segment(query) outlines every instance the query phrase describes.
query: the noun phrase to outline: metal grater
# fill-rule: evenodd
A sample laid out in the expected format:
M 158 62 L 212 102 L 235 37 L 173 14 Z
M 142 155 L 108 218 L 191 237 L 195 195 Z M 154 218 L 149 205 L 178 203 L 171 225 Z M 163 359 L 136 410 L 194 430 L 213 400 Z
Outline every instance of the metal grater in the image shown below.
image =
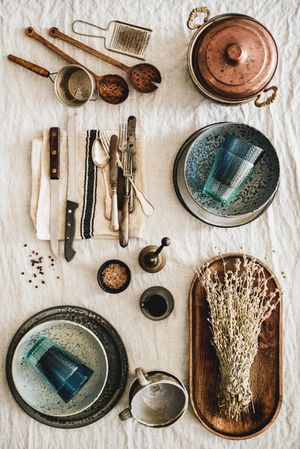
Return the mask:
M 111 21 L 107 28 L 102 28 L 94 24 L 81 20 L 75 20 L 72 25 L 72 29 L 74 33 L 79 35 L 93 37 L 103 38 L 105 42 L 105 46 L 107 50 L 127 55 L 135 58 L 145 60 L 145 54 L 149 41 L 152 30 L 147 28 L 142 27 L 119 21 Z M 105 35 L 95 34 L 91 34 L 80 32 L 76 26 L 76 24 L 84 24 L 86 30 L 86 26 L 93 27 L 105 32 Z M 108 46 L 106 43 L 108 41 Z

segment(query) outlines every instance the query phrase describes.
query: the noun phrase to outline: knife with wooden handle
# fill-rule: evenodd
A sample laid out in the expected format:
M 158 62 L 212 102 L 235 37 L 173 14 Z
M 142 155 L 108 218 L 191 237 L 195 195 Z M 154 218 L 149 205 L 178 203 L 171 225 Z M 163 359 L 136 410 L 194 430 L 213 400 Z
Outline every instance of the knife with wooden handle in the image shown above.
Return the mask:
M 118 174 L 117 155 L 118 139 L 116 135 L 112 135 L 110 142 L 110 156 L 109 175 L 112 194 L 112 213 L 111 217 L 112 223 L 112 228 L 115 232 L 119 230 L 118 211 L 117 189 L 118 183 Z
M 60 161 L 60 129 L 56 127 L 52 127 L 50 130 L 50 157 L 49 161 L 50 173 L 50 246 L 53 253 L 55 257 L 58 257 L 58 216 L 59 194 Z
M 65 258 L 68 262 L 72 260 L 76 253 L 76 252 L 73 248 L 73 244 L 75 236 L 76 225 L 75 214 L 78 207 L 77 188 L 76 180 L 77 174 L 76 168 L 77 140 L 77 112 L 69 119 L 67 127 L 68 143 L 68 176 L 67 199 L 66 208 L 64 252 Z

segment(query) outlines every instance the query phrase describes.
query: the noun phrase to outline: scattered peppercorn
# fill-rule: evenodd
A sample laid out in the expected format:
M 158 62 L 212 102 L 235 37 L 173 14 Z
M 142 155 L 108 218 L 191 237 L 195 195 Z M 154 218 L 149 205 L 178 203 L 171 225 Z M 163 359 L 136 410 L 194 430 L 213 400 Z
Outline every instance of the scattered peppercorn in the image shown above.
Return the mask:
M 24 247 L 27 247 L 27 244 L 24 244 Z

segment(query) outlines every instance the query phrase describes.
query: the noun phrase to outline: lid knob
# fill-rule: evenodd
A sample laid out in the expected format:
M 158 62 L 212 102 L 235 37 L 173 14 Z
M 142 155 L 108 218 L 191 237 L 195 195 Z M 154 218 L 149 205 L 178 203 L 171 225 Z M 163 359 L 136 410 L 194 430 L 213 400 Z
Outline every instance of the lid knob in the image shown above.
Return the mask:
M 239 44 L 233 44 L 229 45 L 226 50 L 226 56 L 231 64 L 237 65 L 238 64 L 244 62 L 247 56 L 247 54 Z

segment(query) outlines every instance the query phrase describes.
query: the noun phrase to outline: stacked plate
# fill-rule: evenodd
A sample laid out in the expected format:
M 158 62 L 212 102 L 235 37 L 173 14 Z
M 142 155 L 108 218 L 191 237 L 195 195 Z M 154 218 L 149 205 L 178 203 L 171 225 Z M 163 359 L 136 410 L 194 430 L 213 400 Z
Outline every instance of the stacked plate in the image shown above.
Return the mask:
M 280 171 L 278 156 L 270 141 L 259 131 L 247 125 L 243 124 L 225 122 L 210 125 L 197 131 L 185 141 L 178 153 L 174 164 L 173 175 L 173 180 L 176 193 L 181 203 L 192 215 L 208 224 L 220 227 L 231 227 L 243 225 L 252 221 L 264 212 L 272 202 L 278 188 Z M 216 152 L 222 145 L 228 134 L 234 134 L 256 145 L 264 150 L 254 169 L 253 173 L 237 197 L 228 205 L 223 204 L 203 193 L 203 188 Z
M 14 336 L 8 351 L 6 363 L 6 373 L 9 386 L 15 399 L 25 412 L 35 419 L 43 423 L 54 427 L 71 428 L 87 425 L 101 418 L 111 410 L 119 399 L 126 385 L 128 372 L 128 365 L 126 352 L 123 343 L 114 328 L 103 318 L 91 311 L 82 308 L 69 306 L 62 306 L 45 310 L 35 315 L 23 324 Z M 25 359 L 26 355 L 35 342 L 44 336 L 48 337 L 80 359 L 95 372 L 73 399 L 66 403 L 46 384 L 37 371 L 35 371 Z

